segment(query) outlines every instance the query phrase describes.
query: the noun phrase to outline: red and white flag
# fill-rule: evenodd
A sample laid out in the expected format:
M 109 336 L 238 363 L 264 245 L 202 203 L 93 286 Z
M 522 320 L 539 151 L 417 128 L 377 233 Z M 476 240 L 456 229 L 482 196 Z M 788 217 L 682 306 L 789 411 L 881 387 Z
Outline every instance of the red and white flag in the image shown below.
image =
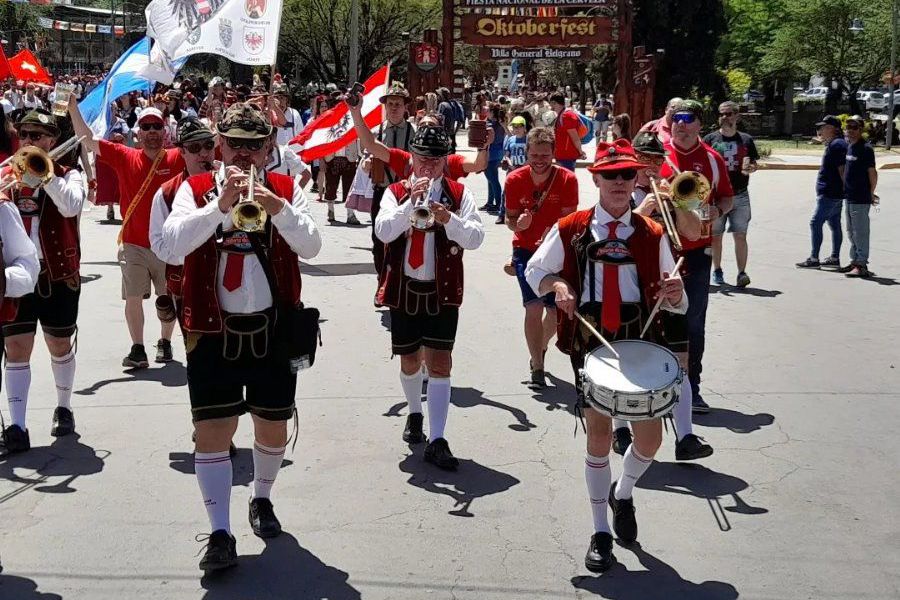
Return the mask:
M 304 146 L 300 155 L 306 164 L 345 148 L 358 138 L 353 125 L 353 119 L 346 102 L 342 102 L 333 108 L 323 113 L 311 122 L 294 138 L 288 143 L 292 145 L 297 144 Z M 382 105 L 379 99 L 388 92 L 389 64 L 374 73 L 364 84 L 365 89 L 362 101 L 362 113 L 367 127 L 372 129 L 381 123 L 383 119 Z
M 8 59 L 9 68 L 13 77 L 18 80 L 29 81 L 51 85 L 53 82 L 49 74 L 42 66 L 35 56 L 28 49 L 24 49 Z

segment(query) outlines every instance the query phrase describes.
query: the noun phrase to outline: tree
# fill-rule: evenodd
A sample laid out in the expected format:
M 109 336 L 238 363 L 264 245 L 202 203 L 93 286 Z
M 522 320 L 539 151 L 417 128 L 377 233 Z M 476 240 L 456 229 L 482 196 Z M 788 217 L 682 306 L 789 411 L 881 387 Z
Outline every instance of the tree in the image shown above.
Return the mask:
M 728 31 L 717 50 L 717 62 L 722 69 L 739 69 L 748 74 L 753 82 L 760 82 L 772 76 L 761 64 L 767 50 L 784 19 L 784 0 L 725 0 L 724 5 Z

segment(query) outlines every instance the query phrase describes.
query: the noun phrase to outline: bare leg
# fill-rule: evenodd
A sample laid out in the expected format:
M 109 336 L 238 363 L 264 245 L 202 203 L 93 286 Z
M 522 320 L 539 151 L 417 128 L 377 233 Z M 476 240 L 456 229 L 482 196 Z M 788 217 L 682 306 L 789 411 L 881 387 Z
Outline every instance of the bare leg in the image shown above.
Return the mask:
M 125 304 L 125 316 L 128 328 L 133 344 L 138 344 L 143 345 L 143 329 L 144 325 L 143 300 L 141 297 L 132 297 L 126 297 Z
M 745 272 L 747 264 L 749 251 L 746 233 L 734 233 L 734 239 L 736 260 L 739 273 L 740 272 Z
M 713 269 L 721 269 L 722 252 L 723 244 L 723 236 L 712 236 L 712 245 Z

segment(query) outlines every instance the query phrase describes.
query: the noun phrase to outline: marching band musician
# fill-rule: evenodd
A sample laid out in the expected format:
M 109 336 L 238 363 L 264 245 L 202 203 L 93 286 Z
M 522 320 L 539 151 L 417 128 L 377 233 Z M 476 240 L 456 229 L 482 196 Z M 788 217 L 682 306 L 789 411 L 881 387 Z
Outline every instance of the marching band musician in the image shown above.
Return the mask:
M 577 380 L 586 356 L 601 343 L 573 320 L 575 310 L 596 322 L 610 340 L 639 338 L 642 326 L 659 295 L 664 297 L 662 309 L 683 314 L 687 309 L 687 301 L 680 276 L 674 273 L 674 263 L 668 241 L 661 227 L 649 219 L 632 212 L 630 202 L 638 170 L 646 167 L 637 160 L 629 140 L 620 139 L 611 144 L 599 142 L 595 164 L 589 168 L 599 189 L 599 202 L 595 207 L 577 212 L 561 219 L 547 235 L 526 267 L 526 279 L 538 296 L 553 292 L 559 313 L 557 347 L 570 356 Z M 612 486 L 609 458 L 611 443 L 611 417 L 589 408 L 584 412 L 587 424 L 587 449 L 585 475 L 593 514 L 594 532 L 585 560 L 587 570 L 604 573 L 615 561 L 612 551 L 612 537 L 607 519 L 607 505 L 613 510 L 615 534 L 625 543 L 636 541 L 637 531 L 632 494 L 635 483 L 650 465 L 661 442 L 662 428 L 660 419 L 633 422 L 635 440 L 626 451 L 622 476 Z M 579 401 L 584 408 L 583 394 L 579 390 Z
M 76 366 L 72 338 L 76 331 L 81 282 L 79 272 L 81 251 L 78 219 L 83 206 L 85 195 L 81 173 L 54 163 L 52 175 L 46 184 L 36 189 L 13 186 L 0 196 L 0 200 L 12 200 L 20 215 L 26 232 L 35 246 L 40 264 L 40 273 L 29 293 L 20 300 L 15 319 L 3 325 L 3 334 L 5 339 L 7 391 L 12 423 L 4 432 L 6 448 L 10 454 L 30 450 L 30 438 L 26 424 L 26 411 L 31 379 L 30 362 L 38 320 L 41 325 L 51 358 L 51 367 L 57 391 L 57 406 L 53 414 L 51 435 L 57 437 L 72 434 L 76 428 L 71 407 L 71 398 Z M 16 125 L 22 148 L 35 148 L 49 153 L 56 145 L 60 132 L 55 115 L 38 107 L 24 115 Z M 17 179 L 7 168 L 0 180 L 0 187 Z
M 247 103 L 236 103 L 229 107 L 216 127 L 224 164 L 216 171 L 190 177 L 177 191 L 170 216 L 164 223 L 164 240 L 176 256 L 184 256 L 180 323 L 186 333 L 187 376 L 196 435 L 195 470 L 212 529 L 200 567 L 204 572 L 224 569 L 237 564 L 235 539 L 231 532 L 229 509 L 233 470 L 228 450 L 241 414 L 250 411 L 254 425 L 254 480 L 248 516 L 254 534 L 265 539 L 282 533 L 269 498 L 287 444 L 287 422 L 295 411 L 296 375 L 272 344 L 276 306 L 288 310 L 299 306 L 301 283 L 298 257 L 313 258 L 321 248 L 320 232 L 309 214 L 305 196 L 289 177 L 264 172 L 272 126 L 260 109 Z M 231 211 L 252 184 L 255 198 L 269 216 L 262 233 L 246 233 L 233 227 Z M 251 165 L 259 169 L 260 179 L 250 182 L 248 177 Z
M 385 245 L 384 269 L 380 273 L 376 303 L 390 307 L 393 354 L 401 356 L 401 384 L 410 408 L 402 439 L 409 443 L 425 443 L 421 397 L 423 375 L 421 369 L 423 360 L 428 372 L 427 393 L 430 441 L 424 450 L 424 459 L 442 469 L 455 470 L 459 463 L 451 452 L 444 433 L 451 396 L 451 357 L 463 295 L 463 251 L 477 249 L 483 241 L 484 229 L 472 193 L 461 184 L 445 175 L 446 162 L 451 146 L 449 137 L 441 126 L 420 126 L 410 145 L 412 156 L 412 178 L 389 185 L 382 199 L 381 208 L 375 223 L 375 234 Z M 414 208 L 423 205 L 430 209 L 434 222 L 425 228 L 413 227 Z

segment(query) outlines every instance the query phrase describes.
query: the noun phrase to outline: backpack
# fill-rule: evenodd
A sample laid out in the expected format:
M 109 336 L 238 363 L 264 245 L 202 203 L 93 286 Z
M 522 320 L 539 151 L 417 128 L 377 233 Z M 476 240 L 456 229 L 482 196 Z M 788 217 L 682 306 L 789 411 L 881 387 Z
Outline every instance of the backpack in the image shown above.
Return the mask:
M 581 144 L 587 144 L 594 138 L 594 122 L 585 115 L 578 112 L 576 112 L 582 125 L 578 129 L 578 133 L 581 138 Z

